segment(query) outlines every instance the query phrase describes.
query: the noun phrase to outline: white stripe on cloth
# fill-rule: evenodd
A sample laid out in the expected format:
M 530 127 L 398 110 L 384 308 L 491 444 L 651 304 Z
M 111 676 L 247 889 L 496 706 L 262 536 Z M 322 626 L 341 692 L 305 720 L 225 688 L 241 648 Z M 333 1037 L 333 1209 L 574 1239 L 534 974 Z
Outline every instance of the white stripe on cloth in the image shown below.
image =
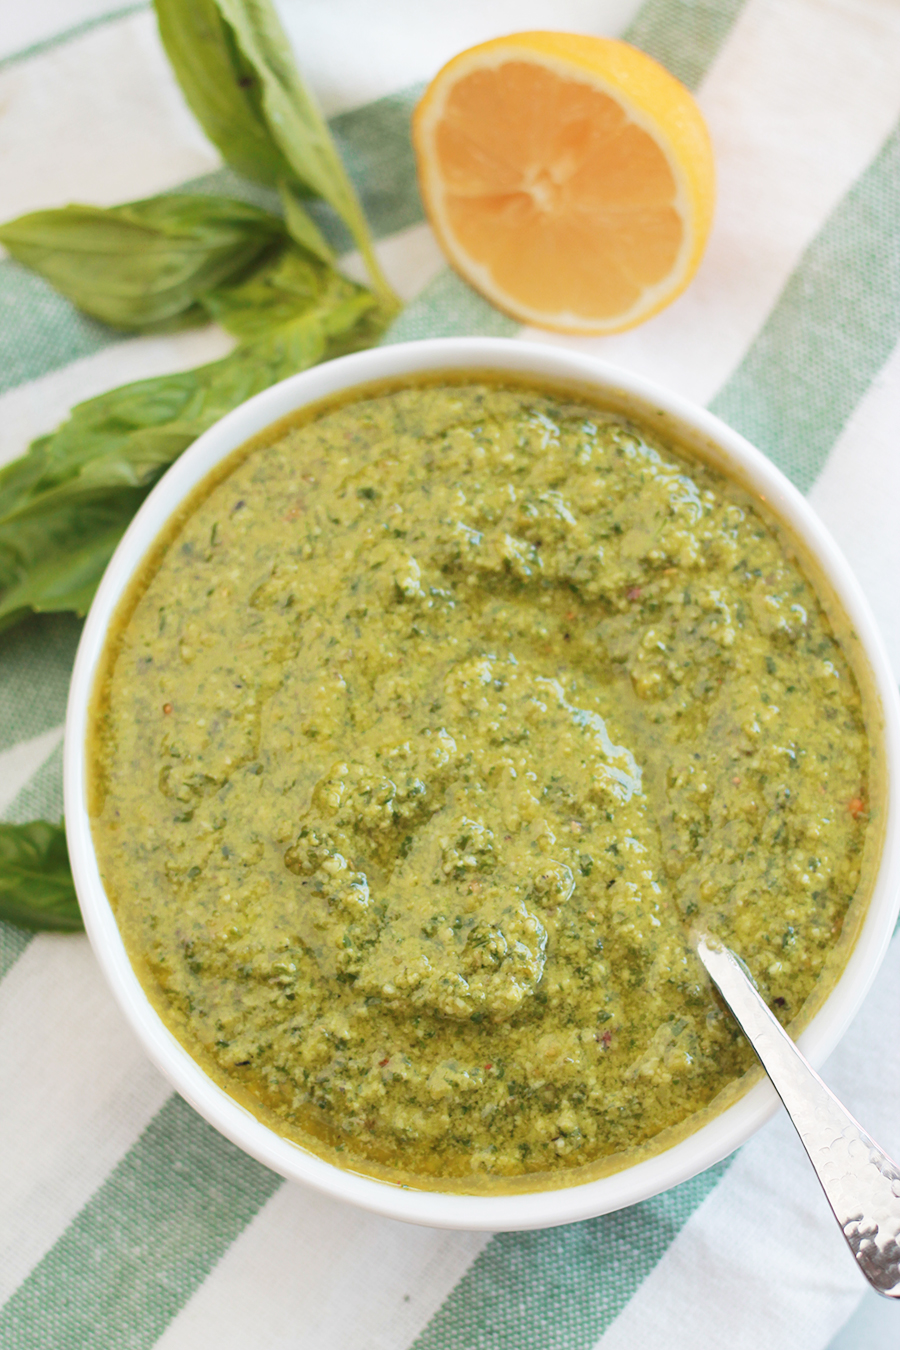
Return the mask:
M 171 1088 L 147 1059 L 103 981 L 86 938 L 42 934 L 34 939 L 0 984 L 0 1080 L 4 1085 L 0 1127 L 0 1303 L 6 1300 L 61 1235 L 170 1095 Z
M 33 777 L 53 752 L 63 737 L 64 727 L 60 725 L 32 739 L 21 742 L 9 749 L 0 753 L 0 816 L 14 800 L 22 789 Z
M 108 206 L 152 194 L 218 168 L 221 160 L 190 114 L 162 51 L 152 12 L 145 11 L 91 31 L 83 36 L 0 72 L 0 161 L 3 165 L 2 217 L 6 219 L 27 211 L 77 202 Z
M 809 494 L 809 500 L 841 545 L 869 600 L 881 630 L 896 677 L 900 682 L 900 500 L 900 343 L 852 415 Z
M 715 145 L 719 177 L 718 206 L 710 241 L 700 269 L 688 290 L 670 307 L 633 331 L 603 339 L 550 338 L 560 345 L 577 347 L 644 375 L 704 404 L 713 396 L 740 362 L 803 252 L 841 197 L 873 158 L 900 114 L 900 7 L 895 0 L 856 0 L 852 3 L 822 3 L 818 0 L 749 0 L 697 95 Z M 545 342 L 548 334 L 528 328 L 525 338 Z
M 743 1150 L 716 1189 L 698 1209 L 598 1345 L 597 1350 L 631 1350 L 640 1346 L 690 1346 L 692 1350 L 757 1350 L 761 1347 L 822 1350 L 851 1314 L 867 1288 L 829 1210 L 814 1173 L 785 1114 L 781 1112 Z M 823 1077 L 883 1147 L 896 1157 L 900 1151 L 900 1079 L 885 1070 L 885 1053 L 900 1026 L 900 938 L 896 938 L 861 1013 L 822 1071 Z
M 489 1235 L 423 1229 L 368 1214 L 288 1183 L 266 1203 L 155 1344 L 155 1350 L 195 1350 L 201 1345 L 223 1350 L 244 1350 L 251 1345 L 273 1350 L 381 1350 L 399 1350 L 413 1342 L 489 1240 Z

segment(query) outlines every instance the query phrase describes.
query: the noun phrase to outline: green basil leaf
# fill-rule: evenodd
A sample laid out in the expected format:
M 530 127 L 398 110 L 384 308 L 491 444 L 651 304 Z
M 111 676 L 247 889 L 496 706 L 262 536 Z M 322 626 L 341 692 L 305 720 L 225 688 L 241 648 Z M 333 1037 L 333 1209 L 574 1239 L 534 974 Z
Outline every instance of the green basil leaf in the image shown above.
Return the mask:
M 300 78 L 289 43 L 270 0 L 217 0 L 218 7 L 233 31 L 240 50 L 260 81 L 261 105 L 273 138 L 292 168 L 299 187 L 329 203 L 346 223 L 361 253 L 375 289 L 384 304 L 400 307 L 376 259 L 370 234 L 357 194 L 343 165 L 324 118 Z
M 22 825 L 0 824 L 0 918 L 34 931 L 83 931 L 83 923 L 72 879 L 63 826 L 36 821 Z
M 43 518 L 38 529 L 18 532 L 14 559 L 0 559 L 10 583 L 0 594 L 0 631 L 13 626 L 32 612 L 72 611 L 82 616 L 86 613 L 104 571 L 122 535 L 146 493 L 119 493 L 101 503 L 93 503 L 86 508 L 80 503 L 60 506 L 58 511 Z
M 361 205 L 322 115 L 298 74 L 290 47 L 271 0 L 154 0 L 164 46 L 191 108 L 228 163 L 249 176 L 325 200 L 346 223 L 360 251 L 383 307 L 397 310 L 400 304 L 380 269 Z M 294 198 L 288 198 L 288 225 L 296 240 L 325 259 L 324 239 Z
M 247 203 L 216 197 L 166 194 L 160 197 L 106 209 L 79 205 L 31 213 L 0 226 L 0 240 L 16 259 L 39 273 L 85 312 L 119 329 L 144 332 L 166 330 L 204 322 L 207 316 L 197 300 L 206 290 L 242 276 L 286 235 L 283 221 Z
M 319 315 L 352 297 L 364 308 L 373 306 L 374 300 L 371 295 L 330 268 L 323 268 L 304 250 L 289 246 L 260 267 L 245 281 L 233 286 L 221 287 L 204 295 L 204 304 L 212 317 L 245 342 L 254 341 L 276 327 L 293 322 L 303 315 Z
M 262 389 L 321 360 L 373 344 L 391 317 L 371 293 L 290 245 L 243 284 L 209 293 L 203 300 L 209 312 L 245 340 L 230 356 L 197 369 L 131 383 L 74 407 L 69 419 L 53 434 L 35 441 L 25 456 L 0 470 L 0 628 L 8 627 L 32 611 L 70 609 L 84 614 L 115 546 L 144 497 L 167 466 L 220 417 Z
M 259 78 L 239 50 L 232 31 L 214 0 L 154 0 L 160 35 L 169 60 L 188 103 L 206 134 L 229 164 L 245 176 L 273 187 L 291 175 L 291 168 L 271 134 L 261 108 Z

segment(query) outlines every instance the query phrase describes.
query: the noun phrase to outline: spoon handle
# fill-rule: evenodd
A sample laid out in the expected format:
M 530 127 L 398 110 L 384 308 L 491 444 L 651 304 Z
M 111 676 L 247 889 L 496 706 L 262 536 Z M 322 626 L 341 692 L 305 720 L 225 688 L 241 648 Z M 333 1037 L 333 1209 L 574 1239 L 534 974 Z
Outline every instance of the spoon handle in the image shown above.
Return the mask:
M 755 1050 L 797 1130 L 842 1232 L 866 1279 L 882 1295 L 900 1299 L 900 1169 L 869 1136 L 823 1083 L 765 1004 L 745 966 L 735 954 L 705 934 L 696 938 L 697 954 Z

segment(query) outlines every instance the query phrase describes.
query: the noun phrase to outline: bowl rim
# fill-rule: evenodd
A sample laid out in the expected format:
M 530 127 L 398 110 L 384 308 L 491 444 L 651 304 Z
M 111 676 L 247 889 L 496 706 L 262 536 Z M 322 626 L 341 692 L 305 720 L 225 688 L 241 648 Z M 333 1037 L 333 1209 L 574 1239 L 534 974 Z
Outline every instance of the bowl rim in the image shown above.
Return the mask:
M 868 605 L 846 560 L 803 496 L 761 452 L 707 410 L 637 374 L 564 348 L 507 338 L 439 338 L 380 347 L 342 357 L 294 375 L 247 400 L 203 433 L 156 484 L 129 526 L 105 572 L 88 615 L 77 652 L 67 708 L 63 768 L 66 833 L 75 885 L 93 951 L 115 998 L 149 1057 L 178 1091 L 213 1126 L 239 1147 L 279 1174 L 383 1216 L 436 1227 L 492 1231 L 542 1228 L 592 1217 L 637 1203 L 692 1177 L 732 1153 L 777 1110 L 778 1098 L 767 1080 L 760 1081 L 735 1103 L 668 1149 L 604 1177 L 546 1190 L 490 1195 L 418 1190 L 341 1169 L 271 1130 L 211 1080 L 162 1022 L 131 967 L 101 880 L 91 834 L 87 801 L 86 738 L 94 679 L 111 618 L 134 573 L 184 496 L 226 455 L 291 412 L 373 381 L 445 371 L 490 372 L 578 386 L 598 397 L 633 409 L 636 416 L 659 426 L 661 418 L 676 438 L 725 467 L 764 502 L 810 552 L 856 633 L 881 706 L 886 792 L 882 853 L 869 905 L 846 967 L 797 1042 L 815 1065 L 821 1063 L 835 1046 L 860 1007 L 886 951 L 900 905 L 900 701 L 889 663 Z

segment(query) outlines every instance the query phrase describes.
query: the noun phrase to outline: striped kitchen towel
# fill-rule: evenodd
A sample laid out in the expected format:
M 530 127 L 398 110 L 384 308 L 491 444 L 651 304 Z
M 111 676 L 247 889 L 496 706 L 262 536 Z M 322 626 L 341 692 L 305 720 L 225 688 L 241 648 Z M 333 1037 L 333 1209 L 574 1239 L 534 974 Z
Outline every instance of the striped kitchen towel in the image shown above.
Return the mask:
M 845 549 L 881 624 L 895 668 L 900 673 L 900 79 L 900 6 L 888 0 L 501 0 L 279 1 L 283 19 L 360 188 L 385 267 L 408 305 L 386 339 L 497 332 L 596 353 L 705 403 L 747 435 L 801 486 Z M 819 1350 L 879 1345 L 857 1274 L 786 1120 L 777 1117 L 733 1158 L 665 1195 L 619 1213 L 552 1231 L 491 1235 L 419 1230 L 358 1212 L 283 1181 L 218 1137 L 146 1062 L 101 980 L 85 938 L 27 935 L 7 926 L 0 934 L 0 1345 L 5 1350 L 403 1350 L 622 1350 L 663 1344 L 671 1350 Z M 720 198 L 710 246 L 694 283 L 674 305 L 637 330 L 605 339 L 550 338 L 499 315 L 448 271 L 421 216 L 407 126 L 420 84 L 457 49 L 505 31 L 541 25 L 625 36 L 658 58 L 695 91 L 715 140 Z M 75 200 L 112 204 L 188 183 L 196 190 L 248 193 L 203 138 L 171 77 L 146 3 L 108 11 L 108 0 L 33 0 L 5 10 L 0 25 L 0 217 Z M 60 421 L 73 403 L 126 381 L 210 361 L 230 348 L 221 329 L 128 340 L 78 313 L 38 279 L 7 259 L 0 261 L 0 463 Z M 0 814 L 9 821 L 59 817 L 62 720 L 79 624 L 69 616 L 43 616 L 0 636 Z M 864 1009 L 825 1069 L 836 1089 L 886 1146 L 900 1153 L 900 942 L 897 938 Z M 883 1345 L 900 1344 L 896 1321 Z

